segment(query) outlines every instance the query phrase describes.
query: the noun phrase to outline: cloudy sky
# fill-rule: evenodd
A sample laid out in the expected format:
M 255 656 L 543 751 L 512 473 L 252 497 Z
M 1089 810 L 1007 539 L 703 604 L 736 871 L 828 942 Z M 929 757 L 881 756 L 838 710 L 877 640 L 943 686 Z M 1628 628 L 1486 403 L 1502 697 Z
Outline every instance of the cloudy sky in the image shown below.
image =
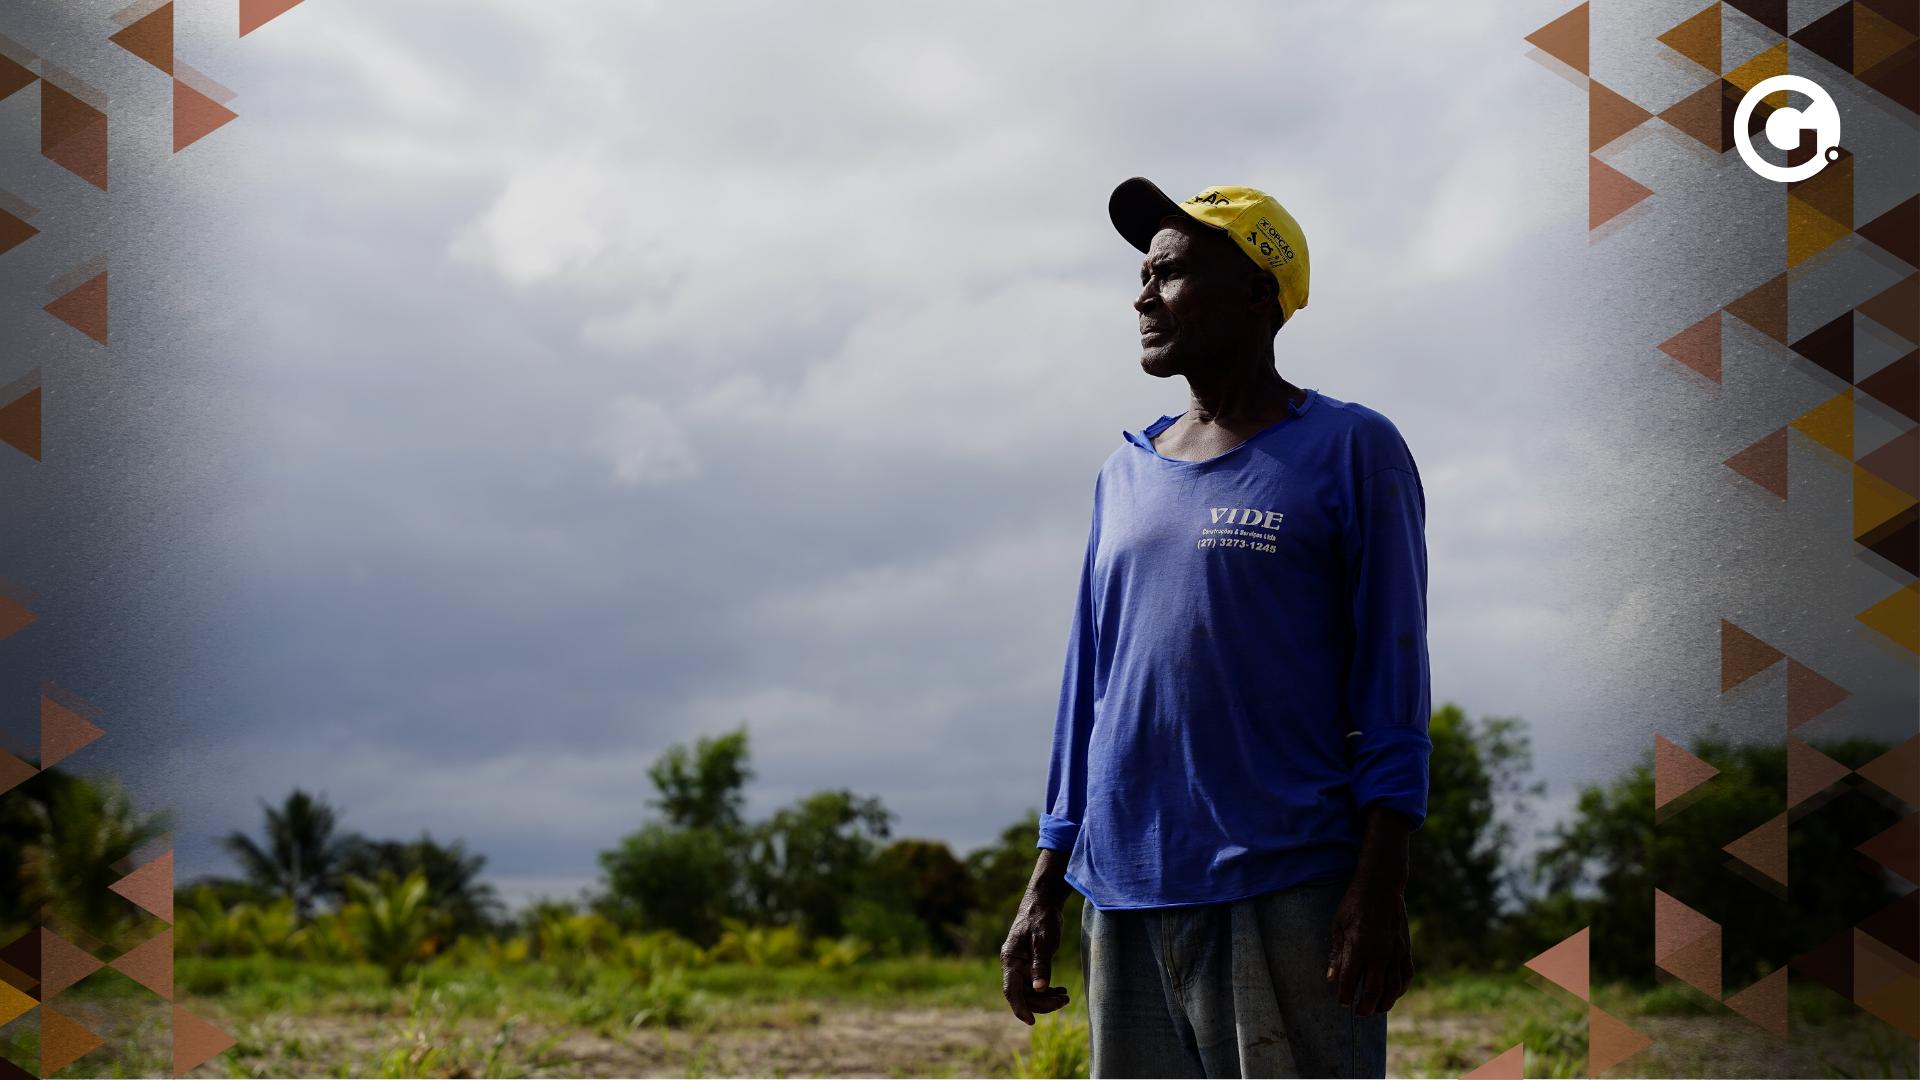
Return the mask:
M 1605 620 L 1609 602 L 1575 587 L 1583 530 L 1566 483 L 1564 340 L 1585 230 L 1584 97 L 1524 56 L 1523 36 L 1562 12 L 1558 4 L 772 4 L 311 0 L 236 43 L 224 19 L 183 10 L 181 56 L 238 91 L 239 120 L 195 147 L 229 176 L 224 274 L 239 298 L 231 435 L 245 453 L 217 555 L 238 584 L 220 774 L 186 809 L 182 874 L 224 869 L 206 838 L 257 821 L 257 798 L 323 789 L 360 831 L 467 839 L 508 887 L 571 891 L 594 876 L 593 856 L 646 817 L 645 765 L 666 745 L 747 722 L 754 738 L 754 813 L 828 786 L 881 795 L 904 833 L 980 844 L 1042 798 L 1051 718 L 1094 475 L 1124 430 L 1184 408 L 1184 388 L 1139 374 L 1133 310 L 1138 257 L 1106 223 L 1106 193 L 1137 173 L 1180 197 L 1214 183 L 1246 183 L 1277 194 L 1304 226 L 1315 266 L 1312 304 L 1279 337 L 1281 371 L 1298 383 L 1378 409 L 1398 423 L 1422 468 L 1429 505 L 1434 699 L 1532 721 L 1541 769 L 1564 799 L 1574 779 L 1607 774 L 1640 745 L 1593 753 L 1594 707 L 1567 673 L 1569 646 Z

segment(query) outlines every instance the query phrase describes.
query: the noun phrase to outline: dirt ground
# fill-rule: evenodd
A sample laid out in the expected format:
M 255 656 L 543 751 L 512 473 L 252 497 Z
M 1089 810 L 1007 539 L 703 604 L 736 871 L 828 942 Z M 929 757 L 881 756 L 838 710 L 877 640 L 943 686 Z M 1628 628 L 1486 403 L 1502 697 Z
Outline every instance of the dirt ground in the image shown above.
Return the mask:
M 793 1003 L 712 1030 L 647 1030 L 617 1038 L 578 1028 L 562 1032 L 531 1025 L 506 1032 L 469 1022 L 454 1030 L 408 1031 L 403 1021 L 365 1017 L 276 1017 L 239 1026 L 242 1045 L 195 1071 L 194 1076 L 534 1075 L 568 1077 L 978 1077 L 1011 1075 L 1015 1050 L 1027 1050 L 1027 1029 L 1000 1012 L 974 1008 L 869 1009 Z M 1632 1023 L 1656 1043 L 1605 1075 L 1612 1077 L 1820 1077 L 1834 1064 L 1858 1075 L 1879 1075 L 1857 1040 L 1826 1029 L 1809 1029 L 1789 1043 L 1727 1018 L 1636 1017 Z M 1389 1077 L 1458 1076 L 1502 1052 L 1500 1016 L 1469 1014 L 1434 1017 L 1393 1017 L 1390 1022 Z

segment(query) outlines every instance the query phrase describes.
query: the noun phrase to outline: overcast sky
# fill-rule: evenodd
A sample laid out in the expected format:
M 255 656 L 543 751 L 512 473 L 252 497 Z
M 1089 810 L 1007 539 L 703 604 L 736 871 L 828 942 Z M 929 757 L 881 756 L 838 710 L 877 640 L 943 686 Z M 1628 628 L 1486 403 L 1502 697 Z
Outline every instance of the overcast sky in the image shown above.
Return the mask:
M 1107 224 L 1107 192 L 1140 174 L 1181 198 L 1211 184 L 1251 184 L 1275 194 L 1302 224 L 1313 256 L 1313 300 L 1277 340 L 1285 376 L 1394 419 L 1423 471 L 1429 514 L 1434 701 L 1529 719 L 1556 799 L 1640 752 L 1639 740 L 1599 741 L 1569 657 L 1608 608 L 1574 586 L 1582 529 L 1565 476 L 1563 341 L 1585 226 L 1584 96 L 1525 57 L 1522 37 L 1562 12 L 1558 4 L 766 4 L 310 0 L 244 39 L 183 9 L 182 56 L 237 90 L 240 119 L 193 148 L 231 171 L 240 230 L 230 252 L 247 417 L 234 430 L 250 464 L 223 555 L 247 597 L 227 766 L 184 823 L 182 875 L 226 869 L 203 838 L 258 821 L 257 798 L 322 789 L 362 832 L 466 839 L 504 880 L 588 881 L 595 855 L 647 816 L 645 767 L 666 745 L 748 722 L 753 739 L 752 813 L 829 786 L 882 796 L 900 832 L 975 846 L 1042 800 L 1051 722 L 1095 473 L 1126 430 L 1184 408 L 1184 388 L 1139 373 L 1133 300 L 1139 256 Z

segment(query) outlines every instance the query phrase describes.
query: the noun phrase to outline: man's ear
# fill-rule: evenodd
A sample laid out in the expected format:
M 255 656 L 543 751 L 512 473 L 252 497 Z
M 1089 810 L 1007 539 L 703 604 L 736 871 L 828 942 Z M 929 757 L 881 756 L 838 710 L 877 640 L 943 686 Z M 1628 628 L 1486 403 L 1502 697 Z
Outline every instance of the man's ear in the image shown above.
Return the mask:
M 1268 273 L 1256 267 L 1250 280 L 1250 303 L 1263 309 L 1278 304 L 1278 296 L 1279 288 L 1277 280 Z

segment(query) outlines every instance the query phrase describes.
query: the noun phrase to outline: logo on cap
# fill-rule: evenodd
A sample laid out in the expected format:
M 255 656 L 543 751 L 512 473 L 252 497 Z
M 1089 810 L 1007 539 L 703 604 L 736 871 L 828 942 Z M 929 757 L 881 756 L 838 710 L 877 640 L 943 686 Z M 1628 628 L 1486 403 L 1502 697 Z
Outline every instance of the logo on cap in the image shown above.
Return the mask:
M 1761 177 L 1780 182 L 1799 182 L 1809 179 L 1820 172 L 1828 162 L 1839 159 L 1841 126 L 1838 110 L 1829 94 L 1810 79 L 1794 75 L 1779 75 L 1762 80 L 1750 89 L 1739 104 L 1734 119 L 1734 142 L 1744 162 Z M 1751 115 L 1761 100 L 1771 93 L 1789 90 L 1796 91 L 1812 100 L 1805 110 L 1790 108 L 1776 109 L 1764 124 L 1768 141 L 1777 148 L 1788 151 L 1799 147 L 1803 130 L 1812 129 L 1816 137 L 1816 152 L 1811 159 L 1796 166 L 1776 166 L 1762 159 L 1753 147 L 1749 128 Z

